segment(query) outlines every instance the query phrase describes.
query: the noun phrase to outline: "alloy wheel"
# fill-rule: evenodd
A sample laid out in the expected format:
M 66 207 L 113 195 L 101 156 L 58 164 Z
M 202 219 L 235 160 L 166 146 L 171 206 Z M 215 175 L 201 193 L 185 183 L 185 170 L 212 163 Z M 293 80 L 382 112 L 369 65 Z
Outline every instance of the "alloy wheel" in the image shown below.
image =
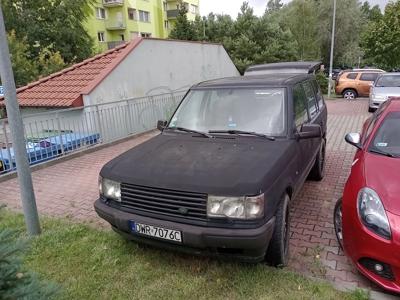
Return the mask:
M 343 236 L 342 217 L 342 202 L 343 201 L 339 200 L 335 208 L 334 215 L 334 223 L 335 233 L 339 244 L 342 250 L 343 248 Z

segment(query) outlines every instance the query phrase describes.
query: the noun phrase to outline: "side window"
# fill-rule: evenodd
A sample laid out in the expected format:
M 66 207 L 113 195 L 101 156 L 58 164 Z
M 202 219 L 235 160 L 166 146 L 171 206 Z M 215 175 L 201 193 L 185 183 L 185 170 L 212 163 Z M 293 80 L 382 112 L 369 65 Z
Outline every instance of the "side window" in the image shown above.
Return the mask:
M 318 107 L 321 109 L 324 107 L 324 101 L 322 93 L 318 83 L 316 80 L 313 80 L 312 82 L 316 96 L 317 96 Z
M 379 74 L 380 73 L 362 73 L 360 77 L 360 80 L 363 81 L 375 81 L 376 79 Z
M 357 78 L 358 74 L 359 73 L 348 73 L 347 77 L 345 78 L 350 79 L 352 79 L 353 80 Z
M 305 95 L 303 89 L 300 84 L 297 84 L 293 89 L 293 104 L 295 116 L 294 115 L 296 128 L 298 128 L 305 123 L 309 121 L 309 119 L 307 109 L 307 104 Z
M 304 90 L 307 102 L 307 107 L 311 118 L 312 118 L 317 115 L 317 104 L 316 99 L 313 88 L 311 84 L 311 82 L 304 82 L 302 85 Z

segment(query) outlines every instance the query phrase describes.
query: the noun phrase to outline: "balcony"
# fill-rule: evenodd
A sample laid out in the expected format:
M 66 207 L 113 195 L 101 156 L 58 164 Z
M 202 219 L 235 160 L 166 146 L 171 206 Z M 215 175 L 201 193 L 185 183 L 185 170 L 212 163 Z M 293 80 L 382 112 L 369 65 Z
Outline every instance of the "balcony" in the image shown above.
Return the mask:
M 177 17 L 179 13 L 179 10 L 178 9 L 174 9 L 172 10 L 167 10 L 167 17 L 168 19 L 172 19 Z
M 124 0 L 103 0 L 103 6 L 107 7 L 111 7 L 122 6 L 124 5 Z
M 126 23 L 123 21 L 112 20 L 108 20 L 105 25 L 107 30 L 125 30 L 126 28 Z
M 107 42 L 107 45 L 108 49 L 112 49 L 116 47 L 126 43 L 126 41 L 109 41 L 111 42 Z

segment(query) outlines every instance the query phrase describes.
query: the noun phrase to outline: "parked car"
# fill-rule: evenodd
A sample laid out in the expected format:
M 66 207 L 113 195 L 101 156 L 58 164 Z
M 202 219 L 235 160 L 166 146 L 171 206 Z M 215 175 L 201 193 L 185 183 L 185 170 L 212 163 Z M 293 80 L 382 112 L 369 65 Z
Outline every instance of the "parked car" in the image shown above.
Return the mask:
M 252 75 L 256 75 L 277 74 L 283 73 L 294 74 L 296 73 L 301 74 L 314 74 L 320 70 L 323 62 L 314 62 L 303 61 L 299 62 L 290 62 L 272 63 L 256 65 L 249 66 L 245 71 L 244 76 Z
M 391 97 L 400 97 L 400 73 L 384 73 L 379 75 L 377 79 L 372 86 L 369 97 L 369 112 L 373 112 L 383 103 Z
M 374 69 L 358 69 L 356 70 L 350 70 L 340 73 L 336 81 L 335 91 L 337 95 L 341 95 L 348 100 L 352 100 L 358 97 L 369 97 L 370 88 L 372 84 L 380 74 L 385 71 Z
M 205 82 L 193 86 L 184 98 L 169 121 L 159 121 L 158 128 L 162 131 L 159 135 L 119 156 L 105 165 L 100 172 L 100 197 L 94 205 L 98 215 L 110 223 L 113 229 L 128 239 L 164 248 L 185 251 L 192 253 L 231 257 L 246 261 L 258 262 L 266 258 L 273 266 L 286 265 L 288 253 L 290 206 L 308 176 L 319 181 L 324 177 L 327 114 L 327 109 L 314 76 L 308 75 L 281 74 L 228 78 Z
M 375 114 L 365 122 L 361 135 L 357 133 L 351 133 L 346 136 L 346 141 L 358 148 L 357 149 L 350 175 L 344 189 L 343 198 L 338 201 L 335 208 L 334 217 L 335 230 L 339 243 L 361 273 L 384 288 L 390 291 L 400 293 L 400 198 L 400 99 L 392 99 L 383 104 Z

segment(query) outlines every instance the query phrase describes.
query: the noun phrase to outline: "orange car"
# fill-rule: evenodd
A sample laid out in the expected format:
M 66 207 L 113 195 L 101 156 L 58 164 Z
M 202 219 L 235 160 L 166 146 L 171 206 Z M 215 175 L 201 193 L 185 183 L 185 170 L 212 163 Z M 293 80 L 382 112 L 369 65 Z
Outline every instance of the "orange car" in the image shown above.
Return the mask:
M 370 88 L 374 81 L 375 81 L 379 74 L 383 73 L 385 71 L 378 69 L 355 69 L 342 72 L 337 78 L 335 91 L 337 95 L 342 95 L 346 99 L 350 100 L 354 99 L 358 97 L 369 97 Z

